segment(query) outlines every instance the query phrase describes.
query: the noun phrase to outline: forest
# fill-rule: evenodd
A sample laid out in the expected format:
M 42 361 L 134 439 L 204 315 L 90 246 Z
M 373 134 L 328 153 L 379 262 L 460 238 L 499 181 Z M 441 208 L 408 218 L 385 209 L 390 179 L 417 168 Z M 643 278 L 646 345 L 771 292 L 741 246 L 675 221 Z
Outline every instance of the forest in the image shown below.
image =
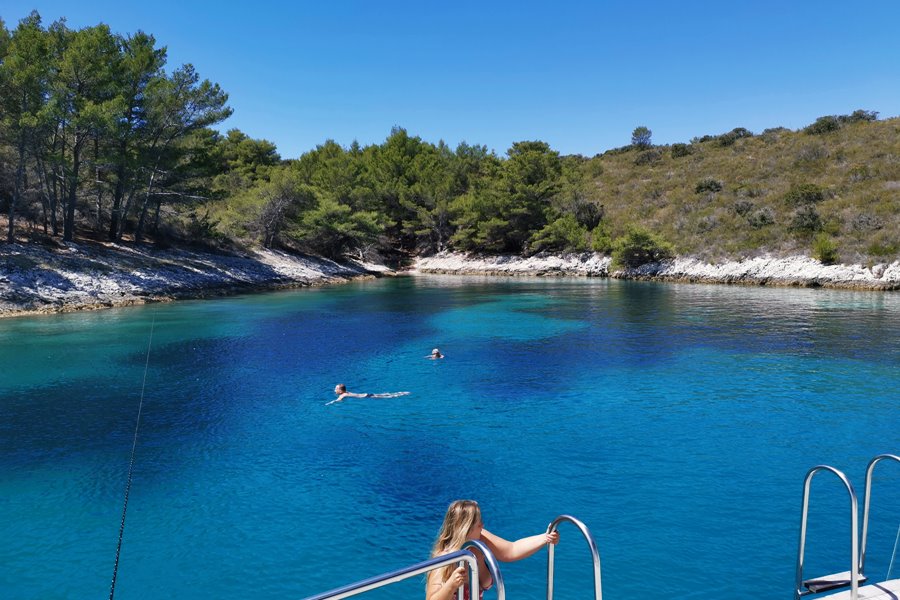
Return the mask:
M 485 254 L 600 251 L 629 266 L 685 254 L 718 261 L 770 253 L 811 255 L 825 263 L 890 261 L 900 257 L 900 118 L 879 119 L 877 112 L 859 109 L 848 114 L 823 116 L 798 131 L 775 126 L 757 134 L 742 128 L 668 145 L 653 145 L 651 128 L 639 124 L 624 145 L 592 156 L 562 155 L 540 140 L 514 142 L 502 156 L 482 145 L 430 143 L 396 125 L 381 144 L 343 146 L 329 139 L 297 158 L 282 158 L 274 144 L 235 129 L 216 130 L 232 113 L 225 89 L 198 74 L 192 65 L 168 66 L 166 48 L 145 32 L 120 36 L 104 24 L 72 30 L 61 20 L 45 25 L 36 11 L 14 26 L 0 22 L 0 208 L 6 243 L 61 243 L 88 240 L 120 244 L 199 245 L 223 250 L 260 246 L 323 256 L 402 263 L 414 256 L 448 250 Z

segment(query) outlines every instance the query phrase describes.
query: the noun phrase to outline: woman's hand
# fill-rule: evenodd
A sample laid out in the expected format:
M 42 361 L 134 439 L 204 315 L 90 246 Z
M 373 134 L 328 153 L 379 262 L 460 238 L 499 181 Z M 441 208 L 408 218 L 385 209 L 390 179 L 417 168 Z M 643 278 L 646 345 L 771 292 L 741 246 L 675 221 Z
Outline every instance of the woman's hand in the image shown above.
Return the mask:
M 559 531 L 553 531 L 545 534 L 545 543 L 554 545 L 558 543 L 559 539 Z
M 450 577 L 447 581 L 447 583 L 452 589 L 456 590 L 462 585 L 466 583 L 467 579 L 467 570 L 465 566 L 460 566 L 453 571 Z

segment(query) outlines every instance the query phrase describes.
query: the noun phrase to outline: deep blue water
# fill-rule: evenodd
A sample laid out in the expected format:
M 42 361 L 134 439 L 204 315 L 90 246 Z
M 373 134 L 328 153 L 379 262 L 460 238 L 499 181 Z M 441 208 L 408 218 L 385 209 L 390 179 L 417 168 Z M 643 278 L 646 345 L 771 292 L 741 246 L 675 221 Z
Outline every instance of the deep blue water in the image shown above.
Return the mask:
M 458 498 L 479 499 L 487 528 L 509 539 L 539 532 L 558 514 L 571 513 L 586 523 L 598 540 L 605 598 L 789 598 L 793 588 L 803 476 L 811 466 L 825 462 L 845 471 L 862 497 L 864 466 L 877 453 L 900 453 L 900 294 L 665 284 L 594 280 L 422 277 L 355 283 L 336 287 L 86 313 L 0 320 L 0 595 L 4 598 L 106 598 L 109 593 L 135 421 L 147 364 L 142 418 L 116 592 L 116 598 L 299 598 L 426 559 L 448 502 Z M 835 480 L 823 475 L 814 480 L 806 574 L 821 575 L 849 568 L 848 500 Z M 900 518 L 900 464 L 886 463 L 876 473 L 867 569 L 873 580 L 885 577 Z M 590 598 L 590 556 L 576 529 L 564 524 L 557 554 L 555 599 Z M 543 597 L 547 560 L 542 555 L 502 567 L 509 599 Z M 409 397 L 353 400 L 326 407 L 339 381 L 359 392 L 411 391 Z M 423 598 L 423 582 L 417 578 L 369 598 Z M 437 345 L 447 356 L 439 362 L 423 358 Z

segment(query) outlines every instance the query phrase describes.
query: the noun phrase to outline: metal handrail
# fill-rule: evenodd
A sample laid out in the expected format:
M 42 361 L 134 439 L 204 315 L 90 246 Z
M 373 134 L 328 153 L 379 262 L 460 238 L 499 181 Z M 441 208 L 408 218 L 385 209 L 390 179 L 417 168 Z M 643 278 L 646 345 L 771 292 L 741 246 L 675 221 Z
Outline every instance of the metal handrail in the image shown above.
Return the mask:
M 859 562 L 859 572 L 864 574 L 864 565 L 865 561 L 869 514 L 871 491 L 872 475 L 875 465 L 882 460 L 887 459 L 891 459 L 900 462 L 900 456 L 889 454 L 882 454 L 874 458 L 869 462 L 866 472 L 863 516 Z
M 473 546 L 479 549 L 483 554 L 487 568 L 491 575 L 493 580 L 493 586 L 496 591 L 498 600 L 505 600 L 505 586 L 499 566 L 495 557 L 486 544 L 478 540 L 469 540 L 463 545 L 462 550 L 466 550 L 466 548 Z M 478 580 L 478 574 L 477 570 L 471 575 L 474 579 Z M 459 588 L 458 595 L 461 600 L 462 588 Z M 476 598 L 479 596 L 474 596 L 470 594 L 470 598 Z
M 796 574 L 795 600 L 806 594 L 803 591 L 803 580 L 802 576 L 808 511 L 809 495 L 812 478 L 820 471 L 827 471 L 836 475 L 843 483 L 848 492 L 851 503 L 851 567 L 850 571 L 851 583 L 851 600 L 858 600 L 859 572 L 858 531 L 858 503 L 856 494 L 850 482 L 842 472 L 828 465 L 818 465 L 809 470 L 805 478 L 802 509 L 800 534 Z
M 602 600 L 600 557 L 594 539 L 587 527 L 580 521 L 574 517 L 569 515 L 560 515 L 549 524 L 547 531 L 548 534 L 557 530 L 559 524 L 564 521 L 568 521 L 574 524 L 581 532 L 587 541 L 592 556 L 594 579 L 594 596 L 595 600 Z M 548 545 L 548 570 L 547 593 L 547 600 L 552 600 L 553 596 L 554 566 L 554 544 Z
M 375 589 L 399 582 L 447 565 L 463 562 L 468 566 L 470 575 L 469 580 L 470 598 L 478 598 L 479 594 L 478 565 L 477 560 L 472 552 L 468 550 L 460 550 L 455 552 L 437 557 L 390 572 L 343 586 L 320 594 L 308 597 L 304 600 L 337 600 L 357 595 Z M 486 558 L 491 552 L 481 548 Z

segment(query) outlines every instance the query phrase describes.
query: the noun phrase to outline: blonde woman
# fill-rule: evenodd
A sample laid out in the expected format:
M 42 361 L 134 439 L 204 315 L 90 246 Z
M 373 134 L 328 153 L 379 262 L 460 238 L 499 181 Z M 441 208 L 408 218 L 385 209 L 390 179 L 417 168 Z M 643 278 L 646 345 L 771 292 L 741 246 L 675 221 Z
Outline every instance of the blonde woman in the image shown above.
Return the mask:
M 434 545 L 431 556 L 436 557 L 460 550 L 467 541 L 478 540 L 484 543 L 498 560 L 505 562 L 517 561 L 532 555 L 548 544 L 556 544 L 560 538 L 558 532 L 537 534 L 511 542 L 493 534 L 484 529 L 480 509 L 477 502 L 470 500 L 456 500 L 448 508 L 442 526 Z M 426 600 L 451 600 L 460 586 L 467 582 L 466 567 L 456 567 L 449 565 L 440 569 L 432 570 L 428 575 L 427 581 Z M 473 548 L 478 564 L 480 598 L 485 590 L 490 588 L 493 583 L 482 554 L 478 550 Z M 468 600 L 468 587 L 464 587 L 464 597 Z

